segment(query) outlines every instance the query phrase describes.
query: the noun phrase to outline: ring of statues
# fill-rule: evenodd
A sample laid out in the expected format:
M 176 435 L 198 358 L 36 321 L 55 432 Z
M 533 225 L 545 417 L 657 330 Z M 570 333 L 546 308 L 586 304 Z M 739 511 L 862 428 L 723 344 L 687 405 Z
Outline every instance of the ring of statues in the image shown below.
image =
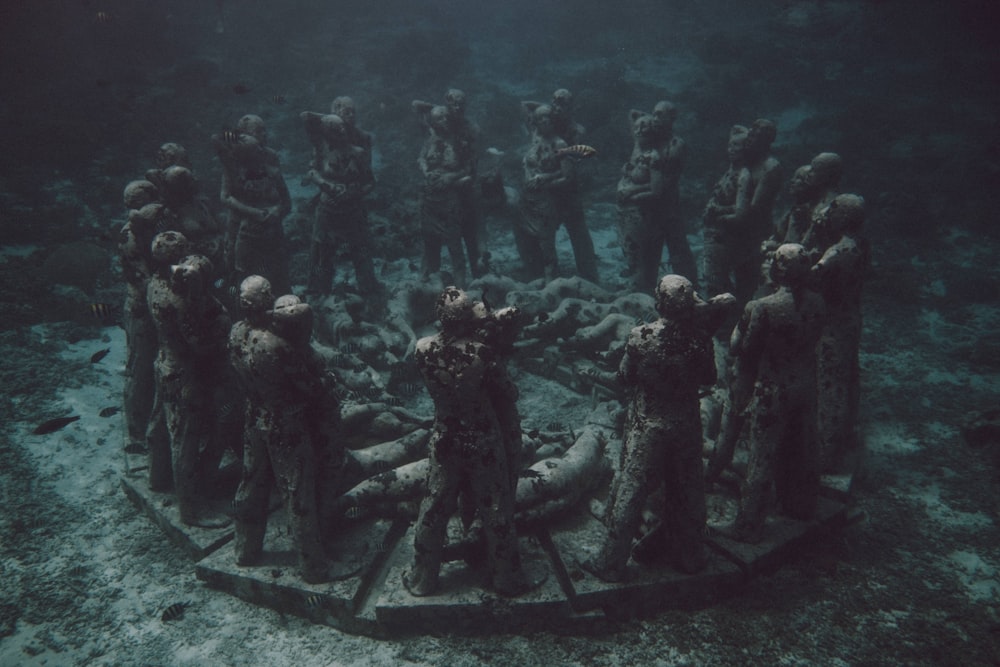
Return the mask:
M 837 192 L 843 165 L 835 153 L 821 153 L 791 176 L 789 211 L 774 215 L 783 172 L 770 150 L 777 128 L 767 119 L 731 128 L 726 169 L 704 210 L 702 268 L 698 270 L 678 207 L 685 143 L 672 132 L 678 109 L 668 101 L 628 115 L 635 144 L 616 187 L 622 285 L 602 286 L 578 183 L 578 164 L 597 154 L 572 116 L 572 95 L 560 88 L 549 103 L 526 101 L 520 106 L 531 135 L 519 188 L 505 186 L 498 170 L 478 172 L 479 130 L 465 115 L 465 93 L 449 89 L 441 105 L 416 100 L 411 106 L 427 131 L 419 158 L 421 267 L 385 286 L 376 276 L 366 199 L 375 188 L 371 135 L 357 127 L 354 101 L 338 96 L 329 114 L 302 112 L 302 126 L 314 149 L 304 182 L 316 186 L 307 273 L 294 294 L 282 224 L 293 202 L 261 118 L 251 115 L 211 139 L 223 168 L 220 223 L 202 196 L 183 147 L 164 143 L 154 168 L 124 189 L 128 220 L 120 235 L 128 356 L 125 379 L 126 493 L 197 561 L 197 577 L 234 595 L 350 631 L 379 636 L 425 631 L 473 632 L 587 628 L 604 620 L 711 602 L 780 565 L 794 550 L 852 522 L 849 487 L 862 453 L 857 429 L 862 282 L 869 259 L 862 198 Z M 507 208 L 521 265 L 514 278 L 495 266 L 482 210 L 491 201 Z M 538 397 L 549 384 L 575 396 L 572 423 L 537 423 Z M 555 239 L 565 225 L 576 263 L 571 277 L 560 270 Z M 333 283 L 345 250 L 355 274 L 350 291 Z M 662 248 L 668 248 L 670 272 L 661 271 Z M 535 389 L 528 401 L 518 386 L 528 381 Z M 448 248 L 449 272 L 442 271 L 442 246 Z

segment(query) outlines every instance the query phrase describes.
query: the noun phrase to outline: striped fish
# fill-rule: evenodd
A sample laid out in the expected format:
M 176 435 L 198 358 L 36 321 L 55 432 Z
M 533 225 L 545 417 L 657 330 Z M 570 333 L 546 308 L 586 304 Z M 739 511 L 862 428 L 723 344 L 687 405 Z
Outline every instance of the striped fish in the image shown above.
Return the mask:
M 186 609 L 190 606 L 191 602 L 180 602 L 169 605 L 163 612 L 160 619 L 164 622 L 168 622 L 182 618 Z
M 565 156 L 581 159 L 591 157 L 597 154 L 597 150 L 589 145 L 577 144 L 558 149 L 555 154 L 557 158 Z

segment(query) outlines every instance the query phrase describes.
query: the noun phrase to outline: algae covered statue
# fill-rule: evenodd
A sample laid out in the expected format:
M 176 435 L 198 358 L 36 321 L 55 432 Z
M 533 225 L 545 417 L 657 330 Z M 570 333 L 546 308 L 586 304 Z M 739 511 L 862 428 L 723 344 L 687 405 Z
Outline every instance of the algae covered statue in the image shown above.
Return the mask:
M 618 375 L 629 395 L 620 472 L 614 483 L 605 516 L 607 535 L 597 554 L 582 565 L 604 581 L 624 581 L 630 552 L 638 561 L 665 561 L 682 572 L 695 573 L 707 564 L 703 538 L 707 515 L 702 467 L 702 432 L 699 399 L 699 389 L 716 381 L 712 334 L 736 303 L 731 294 L 720 295 L 706 303 L 698 297 L 691 282 L 681 275 L 665 275 L 656 287 L 657 321 L 632 329 Z M 632 549 L 648 498 L 662 484 L 666 495 L 658 524 Z
M 770 155 L 770 147 L 776 135 L 776 126 L 768 120 L 758 118 L 749 129 L 736 125 L 731 130 L 728 152 L 731 166 L 717 184 L 704 215 L 704 272 L 706 288 L 710 296 L 730 291 L 744 304 L 753 294 L 756 288 L 760 261 L 760 245 L 773 229 L 772 217 L 773 205 L 781 183 L 780 163 Z
M 231 322 L 223 306 L 210 293 L 212 282 L 212 265 L 204 256 L 192 255 L 177 259 L 187 248 L 187 241 L 178 232 L 164 232 L 153 238 L 152 256 L 158 270 L 148 286 L 147 303 L 156 328 L 160 346 L 155 365 L 157 398 L 169 436 L 170 466 L 166 467 L 161 442 L 150 442 L 151 485 L 156 491 L 168 487 L 170 474 L 182 523 L 215 528 L 229 523 L 226 517 L 212 513 L 205 506 L 225 443 L 214 428 L 220 417 L 215 408 L 215 388 L 226 373 L 224 347 Z M 155 406 L 151 428 L 158 417 Z
M 319 520 L 319 485 L 333 481 L 326 478 L 331 452 L 341 444 L 331 440 L 339 421 L 339 403 L 321 363 L 314 357 L 309 342 L 312 329 L 312 310 L 292 295 L 274 301 L 269 283 L 262 276 L 250 276 L 241 283 L 240 304 L 247 317 L 232 328 L 229 340 L 230 359 L 247 391 L 248 403 L 244 435 L 244 473 L 234 501 L 236 524 L 236 555 L 238 565 L 258 565 L 263 551 L 271 490 L 276 487 L 284 499 L 301 576 L 308 583 L 327 581 L 332 576 L 322 543 Z M 317 425 L 320 411 L 325 412 L 330 429 Z
M 587 227 L 578 189 L 573 155 L 565 141 L 556 134 L 552 109 L 548 104 L 532 108 L 526 107 L 533 130 L 532 142 L 523 159 L 524 189 L 522 196 L 522 219 L 518 234 L 521 240 L 522 261 L 527 269 L 542 272 L 547 281 L 558 277 L 558 260 L 555 244 L 556 234 L 560 225 L 565 225 L 573 249 L 578 275 L 591 282 L 598 282 L 597 261 L 592 239 Z
M 420 597 L 437 592 L 448 523 L 462 502 L 466 511 L 473 510 L 481 521 L 486 543 L 490 585 L 499 594 L 513 596 L 531 587 L 522 567 L 514 521 L 515 464 L 509 435 L 514 431 L 511 421 L 517 419 L 516 390 L 507 375 L 501 356 L 503 348 L 476 335 L 490 316 L 485 307 L 456 287 L 446 288 L 435 305 L 443 331 L 419 341 L 414 355 L 435 406 L 435 419 L 429 447 L 428 497 L 424 499 L 415 530 L 415 559 L 412 567 L 403 578 L 409 592 Z
M 280 162 L 277 153 L 266 145 L 267 135 L 265 122 L 257 115 L 247 114 L 238 121 L 236 129 L 213 137 L 213 142 L 223 167 L 220 200 L 229 213 L 229 218 L 224 245 L 225 273 L 233 285 L 238 285 L 244 277 L 254 274 L 265 275 L 279 291 L 290 291 L 282 222 L 291 210 L 291 198 L 280 169 Z
M 335 269 L 334 263 L 339 246 L 347 245 L 353 262 L 359 291 L 372 297 L 382 292 L 375 274 L 365 198 L 374 189 L 375 179 L 372 167 L 372 141 L 370 135 L 355 125 L 355 106 L 352 98 L 341 96 L 332 101 L 332 114 L 304 112 L 300 115 L 313 148 L 313 160 L 306 179 L 317 185 L 320 190 L 310 249 L 309 291 L 322 296 L 331 292 Z
M 661 157 L 652 116 L 633 110 L 630 115 L 634 146 L 628 161 L 622 166 L 622 174 L 617 186 L 617 199 L 619 236 L 626 264 L 622 275 L 631 278 L 634 291 L 646 291 L 653 286 L 657 275 L 663 241 L 661 232 L 662 224 L 659 214 L 659 210 L 664 191 L 663 171 L 661 167 Z
M 825 310 L 822 297 L 808 289 L 811 261 L 802 245 L 785 243 L 776 250 L 771 269 L 771 279 L 779 287 L 775 293 L 748 303 L 731 339 L 730 350 L 735 360 L 737 382 L 750 388 L 746 409 L 749 421 L 750 451 L 746 478 L 741 489 L 741 499 L 735 525 L 737 537 L 745 542 L 758 542 L 763 537 L 764 523 L 775 500 L 784 514 L 796 519 L 810 519 L 816 506 L 819 487 L 817 452 L 817 371 L 816 346 L 821 334 Z
M 474 188 L 474 180 L 466 163 L 460 159 L 461 150 L 448 126 L 448 112 L 445 106 L 435 106 L 427 113 L 428 134 L 417 162 L 425 179 L 421 195 L 421 228 L 424 244 L 422 264 L 422 277 L 426 278 L 440 270 L 442 246 L 447 246 L 451 262 L 453 280 L 456 285 L 466 285 L 466 256 L 463 246 L 462 233 L 463 213 L 466 209 L 464 202 L 469 196 L 465 191 Z

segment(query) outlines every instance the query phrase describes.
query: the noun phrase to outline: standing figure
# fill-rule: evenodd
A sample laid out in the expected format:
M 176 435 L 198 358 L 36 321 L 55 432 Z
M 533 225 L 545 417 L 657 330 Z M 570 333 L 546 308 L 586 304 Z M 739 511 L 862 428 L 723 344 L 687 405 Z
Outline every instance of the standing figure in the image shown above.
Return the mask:
M 586 225 L 576 183 L 574 159 L 564 150 L 569 146 L 556 134 L 552 118 L 552 109 L 547 105 L 540 105 L 531 112 L 533 131 L 532 143 L 523 160 L 525 187 L 522 199 L 522 221 L 519 233 L 526 256 L 521 256 L 526 268 L 538 268 L 548 281 L 558 276 L 558 260 L 555 243 L 557 230 L 560 224 L 565 225 L 573 248 L 578 274 L 586 280 L 597 282 L 597 266 L 592 239 Z
M 584 127 L 573 120 L 573 94 L 564 87 L 553 91 L 551 99 L 552 116 L 556 134 L 568 144 L 573 145 L 580 143 L 585 132 Z
M 661 238 L 654 240 L 657 265 L 663 244 L 668 248 L 670 265 L 673 273 L 687 277 L 697 289 L 698 277 L 697 265 L 688 241 L 684 222 L 681 216 L 679 183 L 686 156 L 686 145 L 684 140 L 674 134 L 673 126 L 677 116 L 676 106 L 668 101 L 660 101 L 655 104 L 652 114 L 654 129 L 657 138 L 660 157 L 659 167 L 662 174 L 662 196 L 657 203 L 660 209 L 658 213 L 659 221 L 658 227 Z
M 184 234 L 191 246 L 192 253 L 206 256 L 216 264 L 222 261 L 222 230 L 204 199 L 198 195 L 198 185 L 191 170 L 185 166 L 174 165 L 166 168 L 160 172 L 160 187 L 163 202 L 173 219 L 169 228 Z
M 231 324 L 225 309 L 210 293 L 212 269 L 210 261 L 199 255 L 189 255 L 176 264 L 165 264 L 183 243 L 183 236 L 172 231 L 158 234 L 153 240 L 152 251 L 159 273 L 158 279 L 151 280 L 148 290 L 148 305 L 156 327 L 160 346 L 155 365 L 158 397 L 162 402 L 170 444 L 174 490 L 182 521 L 189 525 L 216 527 L 229 523 L 204 511 L 202 503 L 221 456 L 220 446 L 225 444 L 223 439 L 214 437 L 214 425 L 218 418 L 214 401 L 215 386 L 225 374 L 224 346 Z
M 353 263 L 359 292 L 374 299 L 383 290 L 375 275 L 365 197 L 374 189 L 375 181 L 372 165 L 371 136 L 354 125 L 356 114 L 353 100 L 348 97 L 337 97 L 332 104 L 333 113 L 328 115 L 306 112 L 301 113 L 307 134 L 314 148 L 313 161 L 306 179 L 319 186 L 320 194 L 311 241 L 308 291 L 321 295 L 330 293 L 335 272 L 334 261 L 339 248 L 346 244 Z
M 465 176 L 469 177 L 468 186 L 456 191 L 461 229 L 461 236 L 474 278 L 489 272 L 487 243 L 485 221 L 479 210 L 478 156 L 477 149 L 480 131 L 477 125 L 466 117 L 467 100 L 464 91 L 450 88 L 445 94 L 444 113 L 444 122 L 437 121 L 433 132 L 444 137 L 453 149 L 456 163 Z M 431 112 L 441 113 L 435 105 L 415 99 L 411 106 L 422 118 L 429 129 L 432 123 Z
M 155 394 L 154 363 L 157 351 L 156 331 L 147 306 L 147 289 L 153 270 L 150 244 L 163 217 L 164 206 L 154 202 L 156 190 L 149 181 L 133 181 L 125 188 L 125 200 L 130 209 L 126 225 L 121 230 L 118 244 L 123 276 L 127 285 L 123 313 L 123 326 L 126 338 L 127 357 L 125 367 L 123 400 L 127 450 L 137 452 L 146 450 L 146 435 Z
M 441 269 L 441 245 L 447 246 L 451 261 L 453 281 L 456 285 L 466 286 L 466 259 L 462 244 L 462 231 L 464 204 L 468 197 L 467 191 L 475 186 L 466 166 L 459 158 L 460 149 L 456 146 L 453 134 L 448 129 L 448 110 L 442 106 L 434 106 L 428 114 L 429 135 L 425 141 L 418 162 L 424 177 L 424 183 L 421 195 L 421 227 L 424 243 L 424 251 L 422 263 L 422 277 L 426 278 Z
M 245 115 L 239 120 L 236 130 L 212 137 L 223 168 L 220 200 L 229 212 L 223 255 L 226 267 L 227 282 L 236 286 L 249 274 L 265 275 L 277 289 L 287 293 L 290 289 L 282 221 L 291 210 L 291 198 L 280 169 L 280 161 L 276 152 L 266 146 L 267 133 L 264 121 L 257 115 Z
M 832 242 L 811 270 L 826 303 L 827 315 L 818 349 L 818 396 L 819 462 L 821 471 L 833 471 L 843 467 L 851 469 L 857 465 L 861 447 L 860 437 L 857 431 L 860 396 L 860 377 L 859 354 L 862 329 L 862 288 L 866 271 L 870 265 L 870 251 L 867 241 L 860 236 L 864 218 L 863 198 L 846 193 L 835 198 L 814 226 L 820 236 Z
M 663 241 L 660 213 L 664 185 L 660 154 L 652 116 L 633 110 L 630 115 L 634 145 L 631 155 L 622 168 L 622 174 L 617 186 L 617 204 L 619 236 L 626 264 L 622 275 L 631 278 L 633 291 L 646 291 L 655 283 L 658 272 Z
M 252 275 L 241 283 L 240 300 L 246 319 L 233 326 L 229 340 L 230 359 L 247 392 L 243 476 L 234 501 L 236 524 L 236 558 L 239 565 L 258 565 L 262 555 L 268 515 L 268 500 L 275 485 L 284 499 L 302 578 L 310 584 L 329 580 L 330 572 L 322 542 L 319 521 L 319 496 L 324 477 L 327 448 L 341 444 L 326 441 L 324 431 L 316 427 L 319 407 L 327 409 L 332 423 L 339 423 L 339 405 L 322 365 L 315 357 L 309 342 L 312 328 L 312 310 L 293 295 L 274 302 L 267 279 Z
M 505 420 L 516 419 L 516 392 L 506 373 L 499 351 L 475 335 L 489 317 L 483 304 L 472 300 L 465 292 L 455 287 L 447 287 L 438 299 L 436 308 L 442 327 L 441 333 L 418 340 L 415 357 L 435 407 L 435 419 L 429 444 L 430 464 L 427 483 L 430 495 L 423 502 L 415 531 L 415 558 L 413 566 L 404 577 L 404 584 L 413 595 L 422 596 L 433 594 L 437 588 L 448 523 L 458 508 L 459 499 L 481 519 L 486 541 L 490 580 L 493 589 L 503 595 L 516 595 L 526 590 L 527 584 L 522 568 L 513 516 L 514 510 L 515 477 L 510 468 L 513 462 L 508 459 L 510 425 Z
M 647 499 L 662 483 L 666 494 L 660 524 L 636 546 L 649 556 L 658 555 L 682 572 L 695 573 L 707 564 L 703 541 L 706 511 L 702 465 L 702 433 L 698 388 L 716 382 L 712 332 L 735 302 L 730 294 L 721 296 L 708 303 L 701 301 L 688 278 L 669 274 L 659 281 L 656 290 L 657 321 L 632 329 L 617 376 L 630 394 L 620 468 L 605 517 L 608 531 L 596 557 L 583 565 L 603 580 L 622 581 Z
M 730 348 L 743 383 L 751 387 L 747 409 L 750 433 L 750 455 L 735 526 L 738 539 L 753 543 L 761 540 L 765 520 L 774 499 L 786 515 L 803 520 L 811 517 L 816 507 L 819 485 L 817 458 L 817 377 L 816 346 L 823 327 L 824 309 L 822 297 L 807 288 L 811 263 L 805 249 L 800 244 L 785 244 L 776 249 L 770 277 L 778 288 L 775 293 L 748 303 L 732 336 Z
M 771 233 L 773 204 L 781 183 L 780 163 L 768 153 L 776 134 L 776 128 L 770 121 L 759 119 L 749 129 L 735 125 L 731 131 L 729 147 L 730 169 L 720 180 L 706 209 L 704 220 L 704 271 L 707 291 L 711 295 L 730 291 L 744 304 L 755 292 L 760 261 L 759 249 L 762 241 Z

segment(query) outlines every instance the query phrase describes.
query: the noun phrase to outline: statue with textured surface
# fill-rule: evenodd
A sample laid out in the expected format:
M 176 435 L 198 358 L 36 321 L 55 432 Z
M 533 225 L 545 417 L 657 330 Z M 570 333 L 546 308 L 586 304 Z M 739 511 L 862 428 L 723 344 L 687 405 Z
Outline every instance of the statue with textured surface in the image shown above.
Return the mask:
M 259 116 L 248 114 L 240 119 L 235 130 L 213 136 L 213 142 L 223 167 L 220 200 L 229 213 L 223 252 L 227 281 L 236 286 L 247 276 L 254 274 L 266 276 L 278 291 L 290 291 L 282 221 L 291 210 L 291 198 L 280 169 L 280 161 L 277 153 L 266 145 L 267 136 L 265 123 Z
M 300 116 L 304 122 L 307 135 L 313 146 L 313 160 L 306 179 L 319 187 L 320 192 L 312 234 L 310 253 L 309 291 L 316 294 L 330 294 L 335 270 L 334 263 L 338 248 L 346 244 L 353 262 L 358 289 L 363 294 L 373 297 L 383 291 L 375 275 L 365 198 L 374 189 L 375 181 L 372 165 L 372 137 L 357 127 L 355 106 L 350 97 L 337 97 L 332 104 L 332 113 L 325 115 L 304 111 Z
M 675 134 L 673 128 L 678 112 L 676 106 L 668 101 L 660 101 L 655 104 L 652 112 L 654 131 L 657 138 L 660 157 L 659 167 L 662 181 L 662 196 L 658 202 L 659 225 L 661 238 L 655 240 L 655 252 L 658 264 L 663 244 L 667 247 L 670 265 L 673 273 L 687 277 L 697 289 L 698 269 L 687 238 L 685 223 L 681 216 L 679 181 L 686 157 L 686 145 L 683 139 Z
M 664 184 L 658 138 L 655 133 L 653 116 L 633 110 L 630 114 L 632 136 L 634 140 L 634 146 L 629 158 L 622 168 L 622 174 L 617 186 L 617 204 L 619 237 L 626 265 L 622 275 L 629 277 L 633 291 L 646 291 L 652 287 L 658 274 L 663 240 L 659 206 L 663 197 Z
M 531 112 L 530 118 L 534 130 L 531 145 L 523 160 L 524 176 L 524 191 L 522 195 L 522 220 L 519 232 L 528 255 L 522 257 L 522 262 L 529 271 L 536 270 L 548 280 L 558 277 L 558 260 L 555 244 L 556 233 L 560 225 L 565 225 L 573 248 L 578 275 L 591 282 L 597 282 L 597 265 L 591 236 L 586 224 L 576 184 L 574 158 L 562 151 L 567 148 L 566 142 L 557 135 L 552 120 L 552 108 L 542 104 Z
M 618 376 L 629 395 L 621 464 L 604 516 L 608 532 L 596 555 L 582 565 L 598 577 L 610 581 L 622 581 L 648 497 L 662 483 L 665 488 L 665 502 L 658 525 L 639 542 L 633 555 L 640 560 L 665 560 L 681 572 L 694 573 L 706 565 L 703 538 L 707 515 L 702 468 L 702 432 L 699 399 L 699 387 L 713 384 L 716 379 L 712 334 L 735 301 L 727 293 L 706 304 L 697 295 L 690 280 L 678 275 L 663 276 L 655 290 L 658 320 L 632 329 Z
M 442 245 L 447 246 L 451 262 L 453 283 L 463 287 L 467 285 L 466 260 L 462 237 L 463 214 L 468 196 L 464 191 L 474 187 L 474 182 L 467 163 L 459 159 L 461 150 L 449 128 L 448 111 L 445 106 L 434 106 L 428 114 L 429 135 L 422 148 L 418 161 L 424 180 L 421 196 L 421 228 L 424 244 L 424 252 L 422 262 L 422 275 L 425 279 L 440 270 Z
M 415 531 L 415 559 L 403 582 L 411 593 L 420 596 L 433 594 L 437 588 L 448 522 L 458 509 L 460 500 L 481 519 L 486 542 L 490 584 L 495 591 L 504 595 L 518 595 L 529 586 L 522 567 L 514 521 L 514 500 L 516 473 L 512 471 L 513 444 L 508 436 L 514 429 L 505 421 L 516 417 L 516 391 L 509 379 L 497 349 L 477 338 L 477 331 L 489 316 L 483 304 L 474 301 L 460 289 L 449 287 L 439 297 L 437 309 L 442 328 L 441 333 L 420 340 L 417 345 L 416 360 L 435 405 L 435 420 L 429 445 L 430 461 L 427 482 L 429 493 L 422 505 Z
M 822 297 L 807 288 L 811 263 L 804 248 L 797 244 L 785 244 L 776 249 L 770 276 L 778 288 L 775 293 L 748 303 L 732 336 L 730 347 L 742 384 L 749 387 L 746 410 L 749 426 L 750 453 L 746 478 L 742 485 L 740 505 L 735 524 L 736 535 L 743 541 L 757 542 L 762 538 L 765 520 L 775 500 L 784 514 L 796 519 L 809 519 L 815 511 L 820 478 L 817 462 L 817 375 L 816 346 L 822 330 L 825 309 Z
M 857 430 L 860 395 L 860 373 L 859 356 L 862 327 L 862 288 L 866 272 L 870 265 L 870 248 L 861 235 L 864 218 L 864 202 L 859 196 L 847 194 L 836 196 L 814 226 L 824 245 L 830 243 L 811 271 L 826 304 L 827 314 L 818 349 L 818 417 L 820 470 L 856 469 L 862 440 Z
M 126 432 L 126 451 L 139 452 L 146 450 L 146 435 L 155 394 L 155 383 L 153 369 L 157 351 L 156 327 L 150 316 L 147 303 L 147 289 L 153 270 L 151 243 L 165 210 L 162 204 L 154 203 L 156 189 L 147 181 L 133 181 L 125 188 L 125 203 L 131 208 L 126 225 L 121 229 L 119 237 L 119 253 L 126 290 L 122 324 L 125 331 L 127 356 L 125 366 L 123 400 Z M 146 196 L 138 196 L 137 191 L 147 190 Z
M 223 350 L 231 324 L 228 315 L 220 303 L 210 294 L 212 265 L 204 256 L 188 255 L 175 264 L 177 254 L 187 243 L 178 232 L 164 232 L 155 237 L 152 244 L 152 256 L 157 265 L 157 275 L 150 282 L 147 293 L 148 306 L 157 331 L 159 350 L 155 364 L 157 401 L 161 402 L 169 439 L 173 488 L 182 521 L 190 526 L 217 527 L 228 524 L 228 519 L 207 511 L 203 505 L 221 454 L 219 447 L 227 443 L 222 439 L 213 437 L 215 424 L 220 417 L 215 411 L 214 388 L 226 372 Z M 151 443 L 151 478 L 156 457 Z
M 324 551 L 319 518 L 320 497 L 323 485 L 337 486 L 338 474 L 346 460 L 338 435 L 340 411 L 333 383 L 309 345 L 313 315 L 309 306 L 290 295 L 274 302 L 267 279 L 252 275 L 241 283 L 240 300 L 246 319 L 233 326 L 229 340 L 229 357 L 247 392 L 243 477 L 234 501 L 236 524 L 235 554 L 239 565 L 257 565 L 262 555 L 268 515 L 268 500 L 275 485 L 284 499 L 301 575 L 306 582 L 317 583 L 330 579 L 331 570 Z

